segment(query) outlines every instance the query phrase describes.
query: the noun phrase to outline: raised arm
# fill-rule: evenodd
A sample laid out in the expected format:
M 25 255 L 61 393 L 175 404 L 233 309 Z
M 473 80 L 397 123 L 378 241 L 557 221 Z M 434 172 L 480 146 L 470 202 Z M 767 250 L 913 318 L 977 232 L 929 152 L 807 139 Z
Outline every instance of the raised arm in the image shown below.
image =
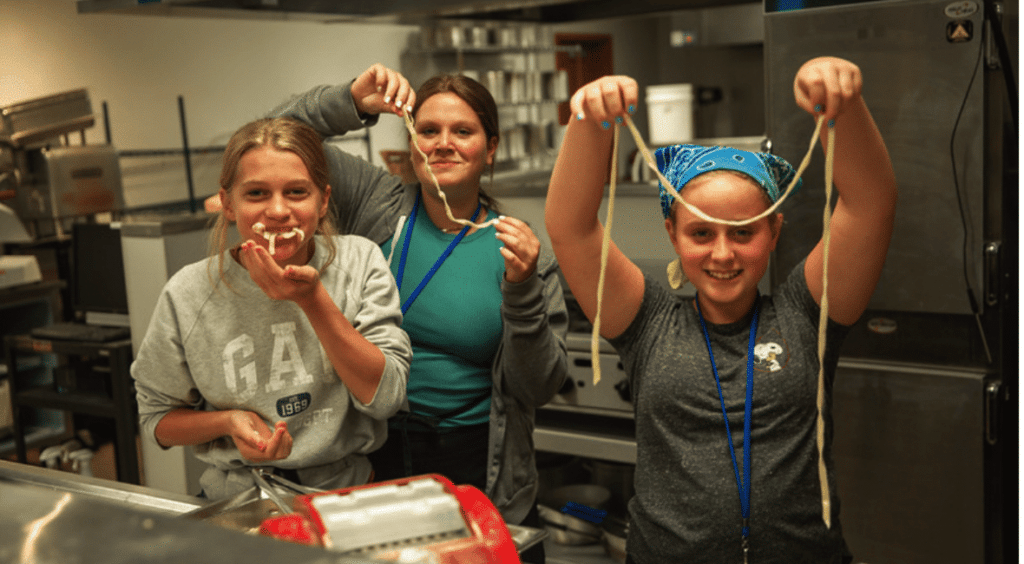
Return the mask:
M 374 64 L 352 81 L 336 85 L 321 85 L 290 99 L 269 112 L 268 117 L 291 117 L 308 124 L 324 137 L 336 136 L 374 124 L 381 113 L 389 113 L 400 115 L 407 109 L 411 109 L 415 101 L 415 93 L 406 78 L 398 72 L 379 64 Z
M 589 319 L 593 321 L 596 311 L 600 259 L 604 228 L 597 216 L 608 177 L 612 143 L 612 127 L 636 107 L 638 87 L 634 79 L 622 76 L 608 76 L 587 84 L 575 93 L 571 100 L 571 109 L 575 117 L 571 118 L 552 174 L 546 202 L 545 221 L 557 260 L 574 296 Z M 638 312 L 644 289 L 643 273 L 612 243 L 609 251 L 602 307 L 601 335 L 606 338 L 616 337 L 625 330 Z
M 861 94 L 862 76 L 859 68 L 850 62 L 830 56 L 809 60 L 799 69 L 794 82 L 794 92 L 797 105 L 816 116 L 823 112 L 826 120 L 835 119 L 835 140 L 833 178 L 838 197 L 831 220 L 829 272 L 829 317 L 838 323 L 853 324 L 865 310 L 881 274 L 892 233 L 897 199 L 897 185 L 891 162 L 883 140 Z M 816 301 L 820 304 L 822 292 L 823 242 L 819 241 L 809 254 L 805 266 L 805 274 L 809 288 Z M 823 134 L 823 148 L 828 144 Z
M 268 113 L 269 117 L 291 117 L 309 125 L 325 138 L 342 134 L 375 124 L 381 113 L 401 113 L 396 101 L 404 108 L 415 104 L 415 95 L 406 79 L 400 74 L 381 65 L 373 65 L 353 80 L 334 86 L 318 86 L 289 100 Z M 326 141 L 323 145 L 328 161 L 337 224 L 340 232 L 362 235 L 380 245 L 392 237 L 399 217 L 407 206 L 405 198 L 413 198 L 416 191 L 405 189 L 400 178 L 362 158 L 348 153 Z

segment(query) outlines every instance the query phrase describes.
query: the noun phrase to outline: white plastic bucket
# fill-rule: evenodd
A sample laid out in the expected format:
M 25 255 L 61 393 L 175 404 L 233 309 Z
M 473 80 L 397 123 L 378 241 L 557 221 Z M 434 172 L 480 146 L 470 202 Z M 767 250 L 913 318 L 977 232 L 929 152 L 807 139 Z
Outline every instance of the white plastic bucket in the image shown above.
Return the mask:
M 650 145 L 667 145 L 690 142 L 694 137 L 693 124 L 693 84 L 667 84 L 648 86 L 646 90 L 646 99 L 649 123 Z

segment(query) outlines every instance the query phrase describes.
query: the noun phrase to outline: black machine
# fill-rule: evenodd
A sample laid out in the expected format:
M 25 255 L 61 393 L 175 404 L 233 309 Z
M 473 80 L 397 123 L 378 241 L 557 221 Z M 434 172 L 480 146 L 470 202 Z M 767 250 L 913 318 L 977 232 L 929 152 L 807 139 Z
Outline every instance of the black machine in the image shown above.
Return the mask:
M 75 223 L 73 227 L 70 254 L 71 273 L 70 288 L 71 304 L 75 317 L 74 321 L 56 323 L 34 329 L 31 334 L 37 338 L 102 342 L 127 338 L 130 334 L 129 329 L 126 287 L 122 254 L 119 224 L 93 223 Z

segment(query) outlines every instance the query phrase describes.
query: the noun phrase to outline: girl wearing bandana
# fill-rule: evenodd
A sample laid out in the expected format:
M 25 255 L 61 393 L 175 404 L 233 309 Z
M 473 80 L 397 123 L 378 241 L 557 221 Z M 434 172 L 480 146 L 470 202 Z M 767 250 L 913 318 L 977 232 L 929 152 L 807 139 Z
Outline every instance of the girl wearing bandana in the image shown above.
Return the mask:
M 782 229 L 781 212 L 742 226 L 707 221 L 673 199 L 662 186 L 662 206 L 666 230 L 680 261 L 671 269 L 697 287 L 696 298 L 681 298 L 647 276 L 611 243 L 608 255 L 600 333 L 616 347 L 630 377 L 636 414 L 637 461 L 634 498 L 630 501 L 629 560 L 638 564 L 676 562 L 721 564 L 726 562 L 839 563 L 852 560 L 842 536 L 831 451 L 831 413 L 828 401 L 823 407 L 829 524 L 824 518 L 817 443 L 818 323 L 822 293 L 823 247 L 821 240 L 770 296 L 760 295 L 757 288 Z M 828 399 L 843 337 L 866 308 L 881 271 L 891 235 L 897 195 L 893 170 L 882 138 L 861 95 L 860 68 L 842 59 L 823 57 L 804 63 L 794 81 L 795 102 L 810 114 L 835 123 L 834 176 L 838 197 L 830 224 L 829 301 L 824 380 Z M 637 108 L 638 84 L 630 77 L 612 76 L 584 85 L 571 99 L 573 114 L 552 177 L 547 198 L 546 223 L 559 264 L 576 299 L 590 319 L 595 318 L 603 229 L 598 217 L 611 151 L 612 127 Z M 766 211 L 795 176 L 791 166 L 779 157 L 725 148 L 682 145 L 662 148 L 657 153 L 658 167 L 686 201 L 714 219 L 742 221 Z

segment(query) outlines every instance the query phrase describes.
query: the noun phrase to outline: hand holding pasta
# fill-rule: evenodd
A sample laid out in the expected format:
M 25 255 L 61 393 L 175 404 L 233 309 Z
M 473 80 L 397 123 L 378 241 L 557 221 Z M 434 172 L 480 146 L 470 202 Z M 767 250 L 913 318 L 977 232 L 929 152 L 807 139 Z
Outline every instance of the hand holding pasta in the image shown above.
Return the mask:
M 607 128 L 614 120 L 622 124 L 622 117 L 635 111 L 638 99 L 638 84 L 633 78 L 626 76 L 605 76 L 582 87 L 575 93 L 570 101 L 571 112 L 578 120 L 589 119 L 603 124 Z
M 411 110 L 415 103 L 415 93 L 406 78 L 396 71 L 378 63 L 373 65 L 356 78 L 351 87 L 351 93 L 357 109 L 360 113 L 369 114 L 391 113 L 399 115 Z
M 826 120 L 834 120 L 854 101 L 860 97 L 863 82 L 861 72 L 858 66 L 851 62 L 833 57 L 820 57 L 811 60 L 802 65 L 794 80 L 794 94 L 797 105 L 812 115 L 824 114 Z
M 283 268 L 272 258 L 268 250 L 250 240 L 241 244 L 239 248 L 239 259 L 248 272 L 252 280 L 271 298 L 277 300 L 288 300 L 296 302 L 312 298 L 319 280 L 319 276 L 315 268 L 309 265 L 298 266 L 290 265 Z
M 500 251 L 505 259 L 505 279 L 512 283 L 519 283 L 526 280 L 536 269 L 540 248 L 540 242 L 528 225 L 519 219 L 507 217 L 502 217 L 500 222 L 495 223 L 496 237 L 505 244 Z

